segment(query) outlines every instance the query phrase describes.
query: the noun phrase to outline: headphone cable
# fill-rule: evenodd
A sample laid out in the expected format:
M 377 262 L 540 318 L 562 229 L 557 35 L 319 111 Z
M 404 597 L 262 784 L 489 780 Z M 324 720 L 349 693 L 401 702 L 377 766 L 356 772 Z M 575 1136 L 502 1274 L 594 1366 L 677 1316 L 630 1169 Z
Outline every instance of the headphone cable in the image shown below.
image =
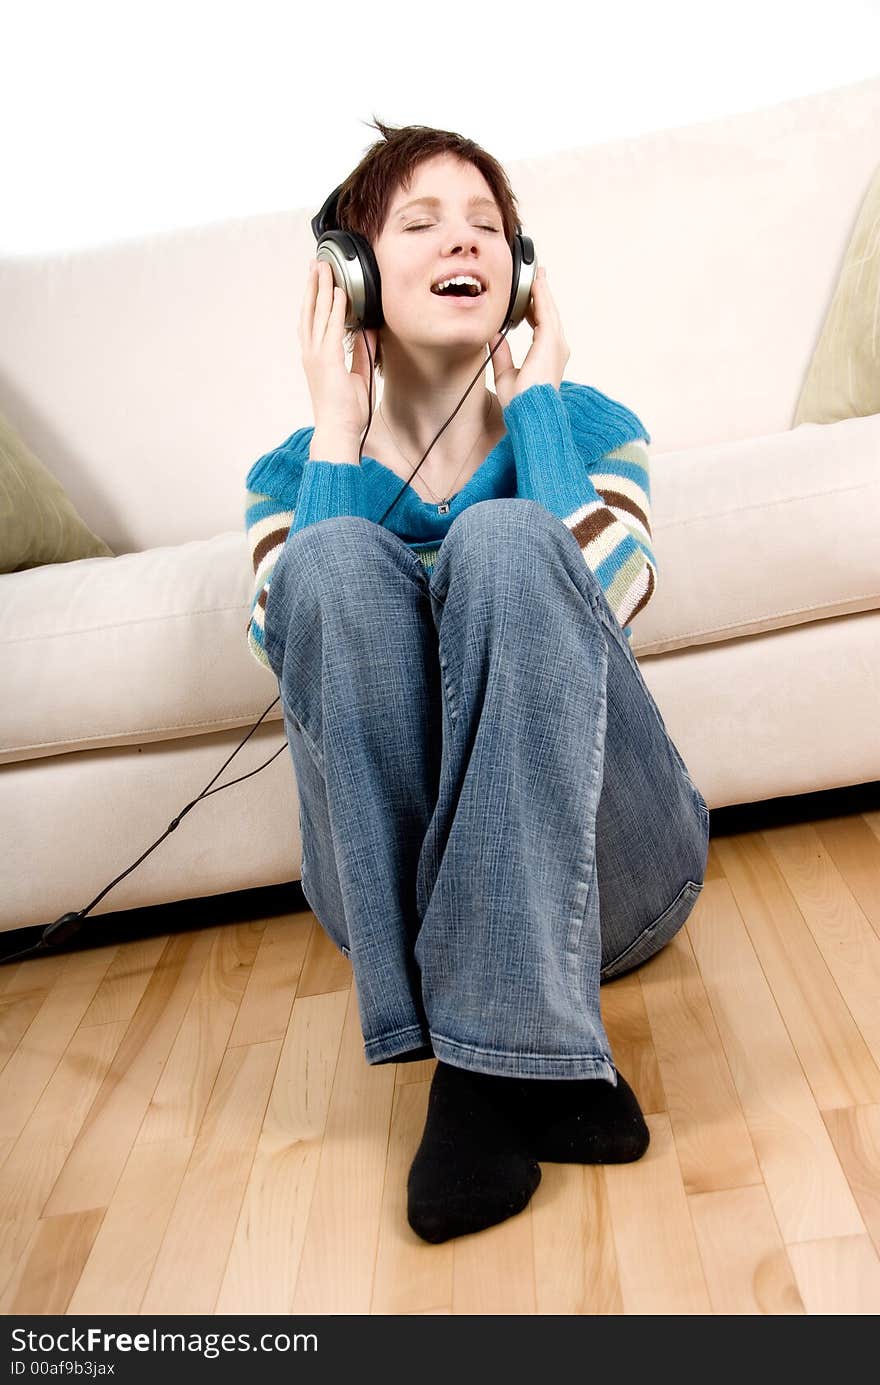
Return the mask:
M 434 437 L 420 460 L 378 522 L 381 525 L 409 485 L 432 448 L 442 433 L 459 411 L 468 395 L 505 337 L 509 329 L 506 325 L 502 330 L 499 339 L 494 348 L 490 349 L 489 354 L 471 381 L 458 405 Z M 373 362 L 367 341 L 367 351 L 370 362 L 370 388 L 369 392 L 370 408 L 367 429 L 362 440 L 359 455 L 359 463 L 361 457 L 366 435 L 369 431 L 373 413 L 372 397 L 373 393 Z
M 35 945 L 1 958 L 4 963 L 52 950 L 61 946 L 79 933 L 84 918 L 107 893 L 129 874 L 178 826 L 185 815 L 203 798 L 239 783 L 264 769 L 287 747 L 286 739 L 275 753 L 264 764 L 244 775 L 216 789 L 210 788 L 226 767 L 251 736 L 280 697 L 276 697 L 269 705 L 249 733 L 223 764 L 203 791 L 174 818 L 163 833 L 132 865 L 113 880 L 82 910 L 65 914 L 45 928 Z

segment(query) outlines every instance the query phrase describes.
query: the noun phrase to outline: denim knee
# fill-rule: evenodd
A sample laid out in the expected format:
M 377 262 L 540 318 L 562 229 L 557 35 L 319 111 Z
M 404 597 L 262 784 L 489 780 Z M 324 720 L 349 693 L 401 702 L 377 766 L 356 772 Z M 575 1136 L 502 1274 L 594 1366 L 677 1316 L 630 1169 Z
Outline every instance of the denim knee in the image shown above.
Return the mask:
M 622 954 L 603 967 L 600 974 L 601 983 L 614 979 L 640 966 L 669 944 L 682 928 L 693 911 L 704 886 L 704 881 L 688 879 L 672 902 L 662 914 L 634 940 Z
M 505 563 L 514 566 L 522 564 L 535 545 L 540 553 L 558 553 L 566 549 L 577 564 L 577 570 L 584 573 L 595 604 L 601 597 L 602 589 L 596 576 L 588 566 L 575 536 L 560 519 L 539 502 L 522 498 L 500 498 L 475 502 L 454 519 L 440 548 L 431 583 L 432 593 L 441 599 L 445 597 L 449 579 L 448 563 L 465 566 L 478 583 L 481 576 L 498 574 Z M 541 572 L 544 564 L 536 562 L 529 567 L 532 572 Z

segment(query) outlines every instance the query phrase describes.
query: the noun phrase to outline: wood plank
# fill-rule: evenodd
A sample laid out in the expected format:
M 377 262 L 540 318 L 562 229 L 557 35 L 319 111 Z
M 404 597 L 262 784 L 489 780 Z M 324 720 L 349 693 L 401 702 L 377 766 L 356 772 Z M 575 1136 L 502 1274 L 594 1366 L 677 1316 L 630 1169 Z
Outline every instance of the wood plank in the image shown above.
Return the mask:
M 536 1291 L 536 1312 L 541 1315 L 622 1315 L 624 1311 L 607 1188 L 602 1166 L 549 1163 L 541 1164 L 542 1180 L 529 1205 L 532 1214 Z
M 351 987 L 320 1162 L 291 1310 L 292 1314 L 369 1314 L 385 1175 L 385 1165 L 394 1089 L 395 1064 L 366 1064 L 355 987 Z
M 615 1065 L 631 1086 L 644 1114 L 666 1111 L 666 1098 L 641 986 L 642 968 L 610 981 L 600 986 L 600 1008 L 602 1020 L 608 1037 Z
M 516 1316 L 533 1315 L 536 1310 L 532 1225 L 532 1202 L 540 1189 L 540 1185 L 529 1204 L 518 1214 L 479 1232 L 455 1238 L 451 1243 L 453 1248 L 453 1284 L 452 1313 L 457 1316 L 482 1316 L 493 1315 Z
M 42 1213 L 47 1216 L 109 1204 L 142 1123 L 185 1014 L 219 931 L 217 927 L 173 936 L 153 974 L 79 1134 Z
M 228 1041 L 228 1047 L 285 1038 L 305 959 L 312 929 L 312 917 L 304 913 L 281 916 L 265 921 L 258 947 Z
M 222 1281 L 281 1050 L 280 1040 L 233 1048 L 224 1057 L 141 1305 L 140 1314 L 196 1315 L 213 1313 Z
M 681 931 L 640 970 L 642 990 L 659 1063 L 685 1190 L 694 1193 L 760 1183 L 762 1177 L 716 1024 L 686 929 Z
M 826 818 L 814 824 L 814 828 L 825 850 L 876 934 L 880 937 L 880 841 L 862 814 L 850 813 Z
M 431 1081 L 433 1077 L 437 1064 L 436 1058 L 432 1057 L 423 1060 L 406 1063 L 396 1064 L 396 1086 L 411 1083 L 417 1084 Z
M 10 1315 L 62 1315 L 67 1312 L 70 1299 L 104 1216 L 104 1208 L 95 1208 L 87 1211 L 38 1220 L 34 1225 L 31 1237 L 17 1268 L 14 1282 L 6 1296 L 8 1306 L 2 1311 Z
M 218 1314 L 288 1314 L 295 1290 L 327 1124 L 327 1117 L 349 999 L 347 992 L 334 991 L 325 995 L 302 997 L 295 1001 L 234 1235 L 231 1251 L 214 1311 Z
M 165 1140 L 196 1133 L 200 1127 L 221 1065 L 229 1051 L 229 1041 L 263 936 L 265 926 L 239 923 L 218 928 L 208 959 L 192 995 L 137 1134 L 137 1143 Z
M 652 1140 L 643 1158 L 632 1163 L 604 1166 L 624 1309 L 627 1315 L 708 1315 L 712 1311 L 677 1157 L 670 1118 L 665 1112 L 646 1116 Z
M 414 1232 L 407 1221 L 407 1178 L 424 1131 L 427 1114 L 430 1082 L 414 1083 L 400 1081 L 400 1075 L 413 1067 L 422 1067 L 421 1063 L 396 1065 L 397 1072 L 373 1292 L 370 1309 L 372 1315 L 409 1314 L 451 1309 L 453 1286 L 453 1242 L 434 1245 L 425 1241 Z
M 138 1314 L 157 1257 L 195 1144 L 195 1134 L 133 1147 L 107 1210 L 101 1209 L 103 1218 L 66 1310 L 67 1314 L 108 1316 Z
M 64 965 L 0 1074 L 0 1139 L 20 1135 L 76 1032 L 115 956 L 116 947 L 111 946 L 65 954 Z
M 315 994 L 323 994 L 336 990 L 348 991 L 353 983 L 353 969 L 350 961 L 336 946 L 322 928 L 312 911 L 308 910 L 304 914 L 311 922 L 311 933 L 304 963 L 296 994 L 303 997 Z
M 876 1064 L 880 1064 L 880 940 L 841 877 L 811 823 L 763 831 L 762 836 L 775 860 L 870 1051 Z M 873 1092 L 869 1100 L 878 1100 Z
M 837 1109 L 821 1113 L 874 1247 L 880 1254 L 880 1105 L 843 1110 Z
M 0 1311 L 11 1312 L 6 1300 L 8 1292 L 14 1295 L 20 1263 L 41 1216 L 46 1216 L 51 1192 L 122 1043 L 127 1021 L 122 1021 L 76 1030 L 0 1172 Z M 78 1006 L 84 1007 L 89 984 L 81 981 L 75 984 Z
M 32 956 L 15 963 L 6 963 L 0 966 L 0 1011 L 7 1000 L 15 1001 L 27 994 L 49 991 L 66 967 L 70 954 L 65 952 L 59 953 L 47 952 Z M 7 952 L 14 951 L 11 938 L 7 937 Z
M 864 1226 L 784 1024 L 726 880 L 714 880 L 705 884 L 698 921 L 688 920 L 687 927 L 771 1201 L 785 1243 L 864 1232 Z
M 134 939 L 118 948 L 80 1023 L 80 1027 L 117 1021 L 123 1018 L 130 1020 L 135 1013 L 146 989 L 168 945 L 170 934 Z
M 54 955 L 50 953 L 0 967 L 0 1073 L 5 1068 L 53 987 L 66 968 L 70 955 L 65 953 Z M 19 1132 L 15 1130 L 3 1138 L 4 1142 L 16 1138 Z
M 817 1103 L 821 1109 L 880 1101 L 880 1068 L 875 1061 L 790 890 L 787 879 L 765 841 L 766 833 L 719 840 L 718 850 L 731 891 Z
M 798 1315 L 806 1313 L 764 1184 L 689 1195 L 689 1205 L 714 1313 L 718 1315 Z
M 880 1261 L 867 1235 L 832 1238 L 789 1246 L 788 1253 L 807 1312 L 812 1315 L 877 1315 L 880 1310 Z

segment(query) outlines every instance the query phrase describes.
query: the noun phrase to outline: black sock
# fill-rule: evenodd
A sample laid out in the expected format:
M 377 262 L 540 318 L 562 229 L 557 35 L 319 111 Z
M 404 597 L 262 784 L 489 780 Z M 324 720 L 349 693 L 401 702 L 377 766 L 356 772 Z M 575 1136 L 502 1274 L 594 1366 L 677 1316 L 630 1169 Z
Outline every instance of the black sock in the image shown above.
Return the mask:
M 521 1131 L 505 1107 L 505 1093 L 512 1092 L 517 1079 L 481 1074 L 438 1061 L 430 1089 L 426 1126 L 408 1177 L 408 1222 L 421 1238 L 432 1243 L 479 1231 L 523 1211 L 541 1180 L 540 1166 L 525 1152 Z
M 642 1157 L 650 1143 L 650 1133 L 637 1099 L 629 1085 L 618 1071 L 616 1088 L 604 1079 L 519 1079 L 519 1105 L 518 1117 L 525 1139 L 527 1152 L 540 1162 L 559 1162 L 596 1164 L 630 1162 Z

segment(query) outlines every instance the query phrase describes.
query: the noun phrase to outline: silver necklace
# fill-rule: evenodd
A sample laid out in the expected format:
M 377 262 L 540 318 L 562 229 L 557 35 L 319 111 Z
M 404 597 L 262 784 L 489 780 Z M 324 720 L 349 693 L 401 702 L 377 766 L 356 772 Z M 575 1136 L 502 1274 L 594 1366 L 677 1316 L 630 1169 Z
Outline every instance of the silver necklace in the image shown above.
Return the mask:
M 438 497 L 424 478 L 419 478 L 437 502 L 437 514 L 445 514 L 449 512 L 451 500 L 453 498 L 455 484 L 463 472 L 484 432 L 487 421 L 492 408 L 492 398 L 490 394 L 486 417 L 482 422 L 480 431 L 453 483 L 453 492 L 445 498 Z M 378 411 L 398 452 L 408 466 L 413 467 L 412 462 L 402 452 L 382 410 L 382 403 L 380 402 Z

